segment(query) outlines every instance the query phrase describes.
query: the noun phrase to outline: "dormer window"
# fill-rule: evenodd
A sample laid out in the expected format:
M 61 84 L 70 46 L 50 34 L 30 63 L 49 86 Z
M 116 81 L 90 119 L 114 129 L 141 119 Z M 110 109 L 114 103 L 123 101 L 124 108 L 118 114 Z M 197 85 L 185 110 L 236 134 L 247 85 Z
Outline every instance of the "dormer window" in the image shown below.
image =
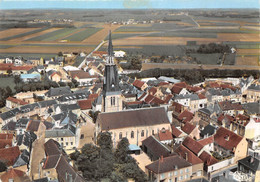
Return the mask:
M 229 135 L 227 135 L 223 138 L 227 141 L 229 141 Z

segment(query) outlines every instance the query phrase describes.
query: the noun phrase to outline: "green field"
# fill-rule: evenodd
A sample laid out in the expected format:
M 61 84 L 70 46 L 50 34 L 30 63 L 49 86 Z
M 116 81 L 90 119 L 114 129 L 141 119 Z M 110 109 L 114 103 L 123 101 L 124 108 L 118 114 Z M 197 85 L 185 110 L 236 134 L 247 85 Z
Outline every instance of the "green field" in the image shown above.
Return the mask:
M 217 38 L 217 34 L 215 33 L 210 33 L 194 32 L 188 32 L 182 31 L 184 32 L 173 31 L 175 32 L 170 32 L 154 33 L 146 35 L 143 36 L 146 37 L 184 37 L 205 38 Z
M 33 46 L 40 47 L 93 47 L 93 45 L 89 45 L 75 44 L 22 44 L 18 46 L 26 46 L 35 47 Z
M 1 46 L 0 44 L 0 49 L 5 49 L 17 46 L 15 45 L 6 45 L 2 44 Z
M 82 41 L 91 36 L 102 29 L 103 28 L 94 28 L 90 27 L 92 28 L 86 28 L 88 29 L 79 32 L 68 37 L 64 38 L 65 39 L 69 41 Z
M 0 53 L 0 56 L 4 56 L 2 57 L 9 56 L 14 56 L 12 57 L 20 56 L 24 58 L 24 59 L 37 58 L 42 58 L 40 57 L 47 59 L 49 59 L 58 55 L 54 54 L 38 54 L 34 53 L 36 54 L 30 53 L 32 54 L 28 53 L 23 53 L 25 54 L 19 53 Z
M 27 41 L 52 41 L 62 38 L 71 33 L 75 32 L 78 29 L 74 28 L 64 28 L 59 30 L 58 30 L 44 34 L 44 35 L 39 36 L 26 40 Z
M 39 29 L 23 33 L 8 37 L 1 39 L 0 40 L 3 41 L 7 41 L 13 39 L 22 37 L 33 34 L 43 31 L 49 29 L 48 27 L 44 27 L 44 28 Z
M 116 34 L 112 34 L 112 38 L 113 40 L 118 39 L 126 38 L 130 37 L 139 36 L 143 34 L 134 33 L 131 33 L 127 34 L 129 33 L 125 33 L 119 34 L 121 33 L 114 33 Z M 107 40 L 108 40 L 108 36 L 104 39 Z

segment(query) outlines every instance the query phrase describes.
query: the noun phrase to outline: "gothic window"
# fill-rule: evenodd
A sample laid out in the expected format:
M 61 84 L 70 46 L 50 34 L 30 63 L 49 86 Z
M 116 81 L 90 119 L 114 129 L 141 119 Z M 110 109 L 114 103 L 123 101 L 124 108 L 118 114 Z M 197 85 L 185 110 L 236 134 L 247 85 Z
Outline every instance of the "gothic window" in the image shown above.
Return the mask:
M 144 137 L 144 130 L 142 130 L 141 133 L 141 137 Z
M 134 131 L 132 131 L 131 134 L 131 138 L 134 138 Z
M 122 132 L 120 132 L 119 135 L 119 139 L 122 139 Z
M 114 106 L 115 104 L 115 97 L 111 97 L 111 106 Z

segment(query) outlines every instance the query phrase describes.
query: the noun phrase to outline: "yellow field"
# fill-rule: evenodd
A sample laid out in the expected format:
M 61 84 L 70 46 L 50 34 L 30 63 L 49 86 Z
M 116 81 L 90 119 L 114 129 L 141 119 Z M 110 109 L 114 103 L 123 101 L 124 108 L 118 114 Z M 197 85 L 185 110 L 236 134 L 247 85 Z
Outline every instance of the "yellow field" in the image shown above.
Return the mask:
M 237 54 L 242 55 L 246 55 L 244 54 L 249 55 L 249 54 L 252 55 L 250 54 L 255 55 L 259 55 L 260 53 L 260 49 L 237 49 Z
M 246 56 L 242 57 L 237 57 L 236 60 L 236 65 L 247 65 L 258 66 L 258 57 L 256 56 L 249 56 L 245 57 Z
M 238 41 L 255 42 L 259 42 L 260 40 L 260 34 L 250 34 L 234 33 L 220 33 L 216 34 L 218 35 L 218 41 Z
M 46 30 L 33 34 L 32 34 L 22 37 L 10 40 L 8 41 L 17 42 L 18 42 L 33 38 L 34 37 L 36 37 L 47 33 L 55 31 L 60 29 L 62 28 L 51 28 Z

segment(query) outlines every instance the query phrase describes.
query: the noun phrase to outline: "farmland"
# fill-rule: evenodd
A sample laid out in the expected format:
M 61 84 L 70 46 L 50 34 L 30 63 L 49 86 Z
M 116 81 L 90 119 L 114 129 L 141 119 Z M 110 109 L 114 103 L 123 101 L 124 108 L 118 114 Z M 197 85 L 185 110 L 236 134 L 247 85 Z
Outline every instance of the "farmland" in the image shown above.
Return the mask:
M 38 36 L 35 37 L 27 40 L 28 41 L 53 41 L 61 38 L 69 34 L 74 31 L 76 31 L 76 29 L 74 28 L 62 28 L 64 29 L 59 29 L 55 31 L 48 33 Z
M 191 54 L 187 54 L 187 49 L 195 50 L 202 44 L 214 43 L 228 45 L 237 49 L 236 53 L 226 56 L 228 57 L 224 64 L 230 65 L 234 64 L 243 65 L 248 63 L 248 65 L 257 65 L 257 58 L 260 54 L 259 49 L 260 42 L 258 18 L 256 16 L 257 12 L 252 11 L 234 10 L 220 12 L 213 10 L 187 10 L 188 13 L 181 10 L 158 10 L 154 11 L 134 10 L 125 11 L 121 10 L 115 10 L 111 11 L 107 10 L 92 11 L 82 10 L 73 11 L 65 10 L 49 11 L 41 10 L 38 14 L 32 13 L 32 17 L 29 16 L 30 11 L 22 11 L 17 14 L 9 11 L 15 21 L 12 20 L 9 25 L 1 27 L 0 32 L 0 54 L 45 55 L 54 55 L 61 51 L 77 52 L 83 51 L 89 53 L 98 45 L 103 41 L 106 41 L 109 30 L 111 29 L 114 48 L 116 50 L 123 50 L 131 54 L 141 54 L 149 56 L 166 56 L 181 57 L 191 57 L 206 65 L 213 65 L 218 64 L 219 58 L 223 56 L 223 53 L 202 54 L 194 52 Z M 14 22 L 25 21 L 33 19 L 41 19 L 46 16 L 51 19 L 57 19 L 68 18 L 73 20 L 73 23 L 63 25 L 50 23 L 36 24 L 15 24 Z M 107 50 L 107 44 L 106 42 L 100 50 Z
M 86 39 L 96 33 L 102 29 L 103 28 L 88 28 L 84 30 L 72 35 L 68 37 L 63 38 L 67 40 L 70 41 L 82 41 Z

